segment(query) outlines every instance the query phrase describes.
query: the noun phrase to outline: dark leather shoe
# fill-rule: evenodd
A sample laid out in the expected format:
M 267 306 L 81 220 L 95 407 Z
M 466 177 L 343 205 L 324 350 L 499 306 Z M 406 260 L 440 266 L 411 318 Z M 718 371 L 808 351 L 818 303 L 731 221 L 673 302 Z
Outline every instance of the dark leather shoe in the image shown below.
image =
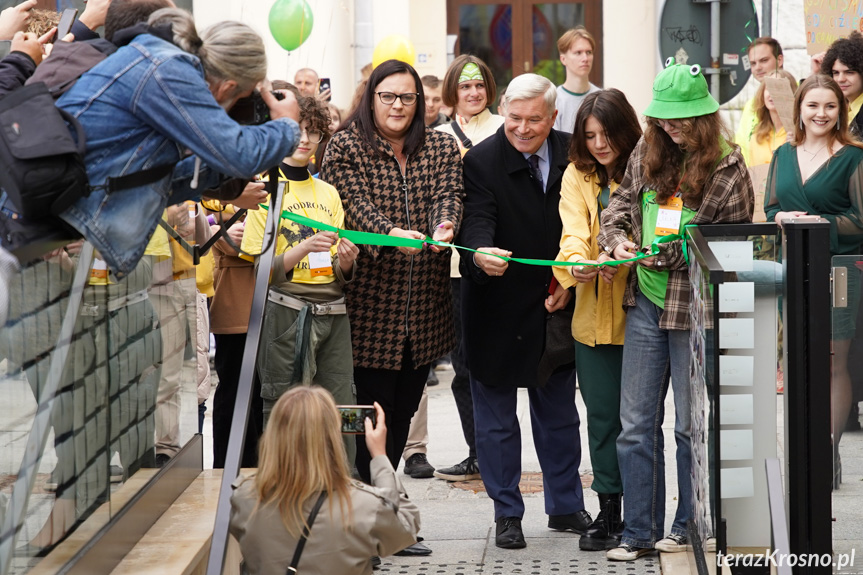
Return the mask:
M 421 453 L 416 453 L 408 458 L 405 462 L 403 471 L 405 474 L 417 479 L 424 478 L 430 478 L 434 476 L 435 468 L 429 463 L 425 454 Z
M 496 536 L 495 543 L 497 547 L 508 549 L 520 549 L 526 547 L 526 543 L 521 526 L 521 519 L 516 517 L 503 517 L 496 520 Z
M 417 542 L 394 554 L 396 556 L 427 556 L 432 554 L 432 549 L 431 549 L 422 543 Z
M 548 528 L 558 531 L 566 531 L 575 533 L 581 535 L 589 528 L 592 522 L 591 515 L 583 509 L 574 513 L 565 515 L 549 515 Z
M 621 518 L 621 493 L 611 494 L 599 493 L 600 511 L 598 515 L 579 541 L 579 549 L 587 551 L 609 550 L 619 547 L 623 528 L 623 522 Z

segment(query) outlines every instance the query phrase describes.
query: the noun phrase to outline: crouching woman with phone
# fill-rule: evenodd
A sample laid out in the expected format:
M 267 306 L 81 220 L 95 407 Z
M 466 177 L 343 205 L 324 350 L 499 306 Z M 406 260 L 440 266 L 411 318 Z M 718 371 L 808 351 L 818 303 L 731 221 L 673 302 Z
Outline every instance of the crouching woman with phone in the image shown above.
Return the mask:
M 365 420 L 365 441 L 372 458 L 370 466 L 373 487 L 351 479 L 340 434 L 341 418 L 330 393 L 315 385 L 295 387 L 283 394 L 274 406 L 261 442 L 258 473 L 237 479 L 234 485 L 230 531 L 239 541 L 248 573 L 255 575 L 284 575 L 294 558 L 305 527 L 309 529 L 296 569 L 305 575 L 324 574 L 367 575 L 372 573 L 372 556 L 390 555 L 414 543 L 419 529 L 419 510 L 408 498 L 386 454 L 386 428 L 383 409 L 375 403 L 377 423 Z M 320 509 L 314 519 L 310 518 L 313 508 L 321 501 Z

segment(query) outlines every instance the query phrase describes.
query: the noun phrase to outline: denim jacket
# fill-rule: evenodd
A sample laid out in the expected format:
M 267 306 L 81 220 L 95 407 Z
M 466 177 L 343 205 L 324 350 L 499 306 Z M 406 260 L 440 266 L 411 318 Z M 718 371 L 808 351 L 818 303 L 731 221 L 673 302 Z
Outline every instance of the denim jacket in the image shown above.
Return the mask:
M 149 34 L 142 34 L 82 76 L 70 91 L 59 99 L 57 105 L 74 115 L 85 129 L 87 148 L 84 160 L 92 192 L 73 205 L 59 216 L 84 235 L 99 251 L 117 277 L 126 276 L 138 263 L 166 205 L 200 197 L 200 191 L 219 184 L 220 175 L 249 179 L 292 154 L 299 140 L 299 130 L 296 123 L 288 119 L 271 121 L 259 126 L 240 126 L 215 101 L 209 89 L 200 60 L 169 42 Z M 107 194 L 104 187 L 107 179 L 177 162 L 173 175 L 152 184 Z M 195 159 L 190 153 L 200 157 L 202 164 L 197 188 L 191 188 Z

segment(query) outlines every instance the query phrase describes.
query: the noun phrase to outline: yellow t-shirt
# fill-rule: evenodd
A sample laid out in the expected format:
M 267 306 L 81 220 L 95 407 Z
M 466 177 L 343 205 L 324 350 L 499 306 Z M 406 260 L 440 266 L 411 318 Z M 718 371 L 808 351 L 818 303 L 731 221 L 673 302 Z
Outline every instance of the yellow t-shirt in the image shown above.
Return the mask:
M 753 97 L 745 103 L 737 130 L 735 134 L 734 141 L 741 149 L 741 153 L 745 159 L 749 157 L 749 144 L 758 121 L 757 115 L 754 104 L 755 98 Z
M 301 182 L 291 181 L 285 187 L 282 205 L 283 211 L 296 213 L 318 221 L 342 228 L 344 224 L 344 213 L 340 197 L 336 189 L 329 184 L 309 176 L 307 180 Z M 241 249 L 251 254 L 259 254 L 261 251 L 268 210 L 260 209 L 247 212 Z M 281 255 L 318 231 L 284 219 L 280 219 L 276 250 L 276 255 Z M 291 279 L 293 283 L 316 284 L 328 284 L 336 281 L 335 274 L 321 275 L 312 275 L 307 255 L 295 267 Z M 335 244 L 330 250 L 331 258 L 336 252 Z M 240 256 L 248 260 L 248 256 Z
M 762 142 L 757 141 L 755 134 L 751 137 L 748 148 L 748 154 L 746 161 L 748 167 L 752 167 L 770 163 L 772 159 L 773 154 L 777 148 L 786 142 L 787 136 L 784 126 L 778 131 L 774 131 L 767 139 Z
M 848 119 L 849 125 L 851 124 L 863 106 L 863 92 L 854 101 L 850 103 Z

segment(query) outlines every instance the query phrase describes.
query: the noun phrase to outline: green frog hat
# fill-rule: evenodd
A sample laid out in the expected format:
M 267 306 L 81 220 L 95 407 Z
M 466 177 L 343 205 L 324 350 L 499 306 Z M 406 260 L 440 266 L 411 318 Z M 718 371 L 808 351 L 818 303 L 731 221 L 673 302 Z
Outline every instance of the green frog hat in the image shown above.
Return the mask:
M 710 95 L 706 80 L 702 74 L 700 66 L 696 64 L 690 66 L 674 63 L 674 58 L 669 58 L 666 62 L 666 68 L 657 75 L 653 85 L 653 99 L 643 114 L 649 117 L 659 119 L 677 119 L 701 116 L 715 113 L 719 108 L 719 103 Z

